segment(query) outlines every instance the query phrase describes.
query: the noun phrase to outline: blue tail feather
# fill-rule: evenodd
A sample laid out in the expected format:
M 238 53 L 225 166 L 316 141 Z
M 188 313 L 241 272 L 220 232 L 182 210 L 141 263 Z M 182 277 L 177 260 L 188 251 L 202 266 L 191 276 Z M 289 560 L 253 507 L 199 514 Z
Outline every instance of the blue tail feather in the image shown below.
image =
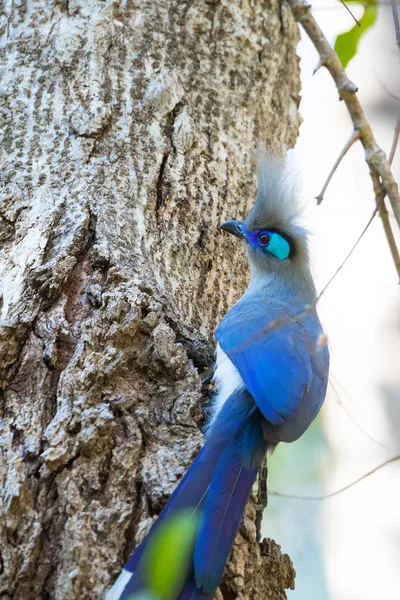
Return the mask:
M 181 510 L 191 508 L 195 511 L 200 509 L 206 497 L 206 491 L 210 483 L 213 472 L 217 463 L 223 446 L 217 443 L 205 445 L 200 451 L 187 473 L 171 496 L 169 500 L 151 529 L 149 533 L 129 559 L 124 569 L 133 574 L 119 598 L 123 600 L 143 589 L 144 585 L 143 578 L 140 567 L 140 561 L 147 546 L 160 525 L 166 517 L 171 516 Z
M 207 594 L 202 591 L 197 587 L 193 577 L 186 583 L 184 588 L 181 592 L 177 600 L 213 600 L 213 594 Z
M 193 549 L 193 559 L 192 568 L 188 571 L 186 583 L 176 600 L 212 600 L 213 594 L 218 586 L 250 492 L 266 449 L 266 444 L 263 438 L 260 423 L 261 417 L 251 396 L 245 391 L 233 393 L 224 405 L 208 430 L 205 444 L 179 485 L 174 492 L 147 536 L 130 558 L 124 569 L 127 576 L 132 573 L 122 592 L 114 597 L 124 600 L 134 593 L 145 589 L 140 561 L 147 546 L 161 522 L 166 518 L 184 509 L 192 508 L 194 513 L 200 511 L 200 523 Z
M 194 555 L 194 565 L 196 584 L 205 592 L 212 593 L 218 586 L 247 502 L 254 482 L 266 451 L 266 444 L 263 439 L 260 425 L 256 422 L 249 422 L 239 436 L 231 441 L 223 452 L 214 473 L 213 477 L 201 515 L 196 541 Z
M 204 501 L 205 493 L 209 484 L 220 454 L 221 448 L 217 445 L 214 446 L 210 445 L 203 447 L 192 464 L 189 470 L 171 496 L 168 502 L 160 514 L 147 536 L 131 556 L 126 565 L 125 569 L 133 573 L 138 565 L 145 549 L 152 536 L 166 516 L 170 516 L 183 509 L 200 507 Z

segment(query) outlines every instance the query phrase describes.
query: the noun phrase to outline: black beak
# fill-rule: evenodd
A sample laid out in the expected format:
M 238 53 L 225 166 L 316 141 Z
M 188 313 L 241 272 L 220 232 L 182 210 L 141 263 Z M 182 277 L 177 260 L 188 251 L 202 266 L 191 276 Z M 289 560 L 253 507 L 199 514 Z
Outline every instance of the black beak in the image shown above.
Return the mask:
M 244 225 L 241 221 L 237 221 L 233 220 L 224 223 L 220 225 L 220 228 L 229 233 L 240 239 L 243 239 L 244 237 L 243 231 Z

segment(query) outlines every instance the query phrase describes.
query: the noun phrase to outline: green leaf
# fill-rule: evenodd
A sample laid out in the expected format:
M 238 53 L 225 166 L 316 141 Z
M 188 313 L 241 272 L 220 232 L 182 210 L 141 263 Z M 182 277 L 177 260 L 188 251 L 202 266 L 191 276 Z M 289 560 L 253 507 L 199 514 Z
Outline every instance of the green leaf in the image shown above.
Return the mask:
M 364 14 L 359 20 L 360 26 L 356 25 L 350 30 L 337 36 L 334 47 L 335 51 L 338 55 L 343 67 L 345 68 L 349 62 L 356 54 L 358 42 L 367 29 L 368 29 L 376 22 L 377 12 L 376 0 L 369 0 L 368 5 L 364 9 Z
M 146 589 L 150 597 L 154 596 L 160 600 L 170 600 L 176 597 L 184 583 L 190 565 L 198 524 L 198 518 L 193 515 L 193 510 L 183 510 L 178 513 L 166 519 L 159 527 L 152 540 L 150 541 L 143 557 L 143 566 Z

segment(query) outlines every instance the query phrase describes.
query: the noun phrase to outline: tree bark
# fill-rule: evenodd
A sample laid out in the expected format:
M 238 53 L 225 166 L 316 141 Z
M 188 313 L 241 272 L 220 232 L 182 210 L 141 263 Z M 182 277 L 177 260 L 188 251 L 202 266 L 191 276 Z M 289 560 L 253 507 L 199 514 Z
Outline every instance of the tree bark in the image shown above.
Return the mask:
M 6 0 L 0 3 L 2 178 L 0 213 L 1 332 L 0 337 L 1 422 L 0 429 L 0 547 L 1 597 L 17 599 L 100 599 L 199 450 L 212 389 L 203 379 L 213 363 L 213 330 L 221 317 L 244 290 L 248 276 L 243 250 L 217 230 L 220 221 L 245 215 L 255 199 L 255 177 L 250 155 L 260 141 L 278 155 L 295 142 L 298 126 L 299 78 L 297 53 L 298 32 L 288 7 L 277 0 Z M 218 598 L 281 599 L 293 584 L 294 572 L 290 560 L 273 541 L 256 542 L 254 505 L 249 504 Z

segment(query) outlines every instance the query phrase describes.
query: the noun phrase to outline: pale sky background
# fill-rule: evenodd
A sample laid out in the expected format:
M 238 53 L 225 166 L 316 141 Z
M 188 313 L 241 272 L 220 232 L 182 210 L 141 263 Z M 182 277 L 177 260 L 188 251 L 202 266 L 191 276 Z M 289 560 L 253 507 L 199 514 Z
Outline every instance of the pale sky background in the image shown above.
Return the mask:
M 315 495 L 336 490 L 400 451 L 400 288 L 379 217 L 377 217 L 350 259 L 321 300 L 319 312 L 328 336 L 331 356 L 331 385 L 321 417 L 299 442 L 281 447 L 270 460 L 269 487 L 285 493 Z M 387 466 L 337 497 L 319 502 L 272 497 L 264 518 L 263 533 L 275 539 L 292 558 L 297 571 L 296 590 L 287 594 L 290 600 L 389 600 L 400 598 L 400 465 L 399 461 Z M 304 34 L 298 50 L 302 60 L 302 100 L 300 108 L 303 119 L 298 142 L 291 159 L 303 179 L 303 202 L 307 203 L 306 224 L 312 231 L 312 267 L 319 291 L 343 260 L 365 226 L 374 208 L 373 192 L 361 143 L 354 145 L 340 166 L 329 186 L 322 206 L 316 208 L 314 200 L 340 151 L 352 132 L 350 119 L 328 72 L 322 68 L 313 78 L 311 73 L 318 61 L 317 54 Z M 378 21 L 360 42 L 357 55 L 347 67 L 348 76 L 359 86 L 359 97 L 379 143 L 389 155 L 399 104 L 390 94 L 400 97 L 400 55 L 397 49 L 390 5 L 379 6 Z M 314 3 L 314 14 L 331 44 L 337 35 L 353 26 L 352 18 L 337 0 L 320 0 Z M 395 176 L 400 182 L 400 147 L 392 164 Z M 361 17 L 362 9 L 351 3 L 353 13 Z M 390 219 L 398 239 L 395 221 Z

